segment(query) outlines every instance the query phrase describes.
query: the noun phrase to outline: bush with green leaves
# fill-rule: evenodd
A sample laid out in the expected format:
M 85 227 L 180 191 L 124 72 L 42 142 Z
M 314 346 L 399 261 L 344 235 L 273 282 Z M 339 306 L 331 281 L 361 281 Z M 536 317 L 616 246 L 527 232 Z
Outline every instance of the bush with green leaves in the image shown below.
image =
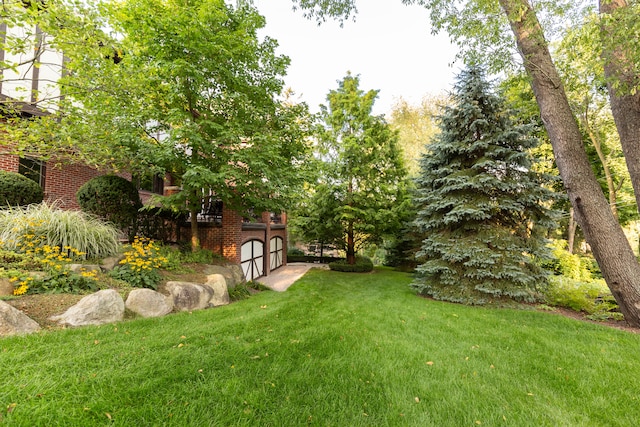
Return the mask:
M 84 184 L 78 191 L 76 195 L 79 204 L 83 211 L 96 215 L 114 224 L 127 234 L 131 241 L 136 233 L 138 211 L 143 206 L 138 192 L 134 185 L 127 179 L 113 175 L 105 175 L 93 178 Z
M 120 247 L 118 239 L 119 232 L 115 227 L 92 215 L 79 211 L 62 210 L 54 204 L 41 203 L 24 207 L 14 207 L 0 210 L 0 249 L 22 253 L 28 253 L 45 246 L 64 248 L 72 248 L 82 253 L 83 259 L 106 257 L 117 253 Z
M 618 306 L 610 292 L 605 282 L 601 279 L 593 280 L 588 282 L 577 280 L 563 276 L 552 276 L 548 287 L 545 292 L 545 301 L 548 305 L 568 308 L 578 312 L 583 312 L 589 315 L 589 317 L 595 320 L 599 320 L 613 318 L 619 320 L 623 319 L 622 313 L 618 312 Z
M 131 244 L 126 249 L 124 253 L 124 258 L 117 267 L 110 272 L 111 276 L 117 279 L 125 281 L 132 286 L 145 288 L 156 289 L 162 278 L 159 269 L 165 267 L 169 261 L 162 253 L 162 247 L 152 240 L 136 236 Z
M 348 264 L 346 260 L 342 260 L 329 263 L 329 266 L 331 270 L 343 272 L 371 272 L 374 266 L 372 261 L 368 257 L 357 256 L 355 264 Z
M 23 206 L 42 202 L 44 194 L 42 188 L 34 181 L 18 173 L 5 171 L 0 171 L 0 207 L 9 206 Z

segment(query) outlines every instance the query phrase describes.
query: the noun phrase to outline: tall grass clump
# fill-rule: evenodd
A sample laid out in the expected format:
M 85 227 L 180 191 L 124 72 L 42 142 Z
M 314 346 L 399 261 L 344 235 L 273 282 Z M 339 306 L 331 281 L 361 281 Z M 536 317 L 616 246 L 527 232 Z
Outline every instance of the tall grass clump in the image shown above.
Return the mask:
M 83 253 L 84 258 L 95 258 L 108 256 L 117 253 L 119 249 L 118 237 L 120 232 L 113 226 L 92 215 L 79 211 L 62 210 L 54 204 L 44 203 L 22 207 L 12 207 L 0 210 L 0 248 L 11 251 L 20 252 L 27 252 L 46 245 L 51 247 L 72 248 Z

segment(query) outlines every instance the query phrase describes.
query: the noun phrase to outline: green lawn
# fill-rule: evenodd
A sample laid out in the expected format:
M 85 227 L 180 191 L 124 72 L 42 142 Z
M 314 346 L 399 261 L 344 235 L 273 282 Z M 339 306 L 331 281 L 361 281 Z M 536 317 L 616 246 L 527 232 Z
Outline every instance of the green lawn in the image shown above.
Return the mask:
M 407 286 L 411 276 L 382 269 L 370 274 L 352 274 L 313 270 L 285 293 L 265 292 L 227 307 L 105 326 L 74 329 L 0 340 L 0 425 L 82 426 L 105 425 L 134 426 L 222 426 L 245 425 L 260 426 L 307 425 L 330 426 L 637 426 L 640 419 L 640 336 L 542 312 L 475 308 L 425 300 L 415 296 Z

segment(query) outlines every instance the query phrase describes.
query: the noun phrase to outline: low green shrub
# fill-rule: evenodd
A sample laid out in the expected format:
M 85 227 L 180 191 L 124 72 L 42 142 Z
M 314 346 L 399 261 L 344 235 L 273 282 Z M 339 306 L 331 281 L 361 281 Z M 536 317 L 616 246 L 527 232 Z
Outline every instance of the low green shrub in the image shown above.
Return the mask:
M 0 170 L 0 207 L 11 206 L 23 206 L 31 204 L 36 204 L 42 202 L 44 194 L 42 189 L 38 183 L 18 173 L 5 171 Z
M 265 291 L 270 291 L 271 289 L 265 286 L 258 282 L 253 281 L 249 281 L 244 283 L 238 284 L 234 287 L 229 289 L 229 296 L 231 301 L 238 301 L 246 299 L 250 297 L 253 293 Z
M 287 252 L 287 257 L 294 256 L 303 256 L 305 255 L 304 251 L 298 248 L 294 247 L 293 248 L 289 248 Z
M 312 255 L 293 255 L 287 254 L 287 262 L 291 263 L 294 262 L 318 263 L 327 264 L 333 262 L 342 260 L 344 258 L 337 257 L 323 256 L 323 257 Z
M 355 264 L 348 264 L 346 260 L 335 261 L 330 263 L 329 264 L 330 269 L 335 271 L 346 272 L 369 272 L 373 270 L 373 262 L 369 258 L 357 256 Z
M 589 282 L 584 282 L 562 276 L 550 276 L 549 285 L 545 293 L 545 300 L 548 305 L 567 308 L 584 313 L 597 320 L 612 318 L 618 319 L 622 318 L 622 314 L 617 311 L 618 307 L 605 282 L 600 279 Z
M 0 249 L 21 253 L 28 254 L 46 246 L 59 248 L 69 256 L 72 248 L 82 259 L 106 257 L 117 253 L 120 247 L 118 239 L 118 230 L 113 226 L 108 224 L 96 217 L 80 211 L 73 211 L 58 209 L 55 204 L 43 203 L 21 207 L 14 207 L 0 210 Z
M 552 255 L 551 260 L 545 263 L 545 268 L 552 271 L 555 275 L 561 275 L 571 279 L 585 282 L 589 282 L 601 276 L 597 263 L 593 259 L 588 257 L 570 253 L 567 249 L 567 242 L 564 240 L 556 240 L 551 243 Z
M 96 215 L 114 224 L 128 235 L 129 239 L 132 240 L 136 233 L 138 210 L 143 206 L 138 192 L 134 185 L 127 179 L 113 175 L 102 175 L 94 178 L 86 182 L 78 191 L 76 195 L 77 200 L 83 211 Z

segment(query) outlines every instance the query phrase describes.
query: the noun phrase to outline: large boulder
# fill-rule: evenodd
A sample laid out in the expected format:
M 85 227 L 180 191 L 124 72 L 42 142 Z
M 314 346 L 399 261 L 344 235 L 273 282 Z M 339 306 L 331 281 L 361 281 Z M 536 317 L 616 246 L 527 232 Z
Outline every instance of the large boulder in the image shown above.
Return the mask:
M 8 296 L 13 295 L 14 290 L 14 286 L 12 282 L 8 281 L 10 280 L 6 278 L 0 278 L 0 296 Z
M 207 282 L 203 285 L 210 287 L 213 291 L 213 295 L 209 303 L 213 306 L 218 306 L 227 305 L 230 303 L 230 299 L 227 285 L 226 280 L 224 276 L 220 274 L 212 274 L 207 276 Z
M 64 313 L 60 315 L 50 317 L 50 321 L 55 321 L 63 325 L 73 326 L 94 325 L 98 325 L 115 322 L 123 320 L 125 309 L 124 301 L 117 291 L 110 289 L 96 292 L 83 298 L 75 305 L 71 307 Z
M 245 283 L 245 277 L 243 273 L 240 265 L 230 264 L 225 266 L 219 265 L 207 265 L 203 271 L 207 276 L 215 274 L 219 274 L 223 275 L 226 281 L 226 284 L 229 289 L 233 289 L 239 284 Z
M 0 336 L 15 335 L 21 335 L 39 331 L 42 328 L 33 320 L 20 311 L 8 304 L 0 300 Z
M 159 287 L 158 291 L 166 295 L 170 296 L 173 300 L 174 307 L 180 311 L 184 311 L 199 310 L 211 307 L 210 301 L 213 296 L 214 292 L 211 287 L 188 282 L 169 281 Z
M 171 312 L 174 306 L 172 298 L 150 289 L 135 289 L 130 292 L 125 303 L 125 307 L 131 311 L 143 317 L 161 317 Z

